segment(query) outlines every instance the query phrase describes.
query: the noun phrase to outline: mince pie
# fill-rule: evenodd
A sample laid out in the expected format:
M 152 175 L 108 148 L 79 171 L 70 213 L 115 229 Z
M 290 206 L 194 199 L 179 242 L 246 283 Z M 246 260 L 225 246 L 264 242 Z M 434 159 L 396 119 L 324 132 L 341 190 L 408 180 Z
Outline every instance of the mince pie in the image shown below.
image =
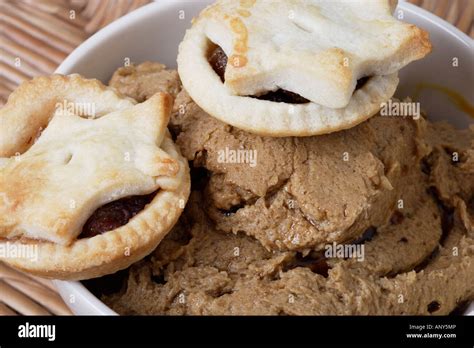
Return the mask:
M 204 10 L 194 22 L 180 46 L 178 58 L 178 69 L 183 85 L 195 102 L 213 117 L 244 130 L 262 135 L 279 136 L 304 136 L 328 133 L 353 127 L 377 113 L 382 103 L 392 97 L 398 84 L 397 72 L 410 62 L 424 57 L 432 49 L 427 33 L 415 26 L 398 21 L 391 15 L 392 9 L 388 1 L 366 1 L 348 2 L 305 0 L 277 1 L 258 0 L 248 1 L 219 0 Z
M 48 77 L 39 77 L 23 84 L 11 95 L 6 106 L 0 110 L 0 244 L 11 247 L 31 246 L 32 256 L 2 255 L 2 260 L 19 269 L 42 276 L 63 279 L 82 279 L 96 277 L 123 269 L 151 252 L 177 221 L 187 200 L 190 184 L 187 162 L 180 154 L 167 129 L 172 100 L 167 94 L 157 93 L 144 103 L 136 104 L 134 100 L 123 97 L 95 80 L 88 80 L 76 75 L 65 76 L 55 75 Z

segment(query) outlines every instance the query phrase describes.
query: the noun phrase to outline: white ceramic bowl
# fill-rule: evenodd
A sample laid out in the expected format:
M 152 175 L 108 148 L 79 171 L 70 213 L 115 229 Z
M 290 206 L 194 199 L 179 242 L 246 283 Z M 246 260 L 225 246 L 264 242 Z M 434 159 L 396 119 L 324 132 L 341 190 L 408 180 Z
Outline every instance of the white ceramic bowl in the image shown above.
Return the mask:
M 127 15 L 106 27 L 94 35 L 77 48 L 61 65 L 56 72 L 64 74 L 79 73 L 87 77 L 99 79 L 106 83 L 116 69 L 124 64 L 126 58 L 135 64 L 148 60 L 161 62 L 175 68 L 178 46 L 191 19 L 199 13 L 202 8 L 212 1 L 196 1 L 158 0 Z M 434 48 L 430 56 L 420 61 L 411 64 L 400 73 L 401 80 L 398 96 L 406 96 L 411 94 L 418 83 L 436 83 L 460 92 L 470 103 L 474 104 L 473 88 L 474 84 L 474 41 L 448 23 L 428 12 L 410 4 L 402 2 L 396 11 L 402 11 L 404 21 L 412 23 L 429 31 Z M 79 282 L 56 281 L 56 285 L 61 295 L 75 314 L 110 315 L 116 314 L 92 294 Z M 466 127 L 472 120 L 456 108 L 449 100 L 433 91 L 427 91 L 420 96 L 422 108 L 427 111 L 431 119 L 445 119 L 460 127 Z M 459 66 L 455 68 L 451 64 L 454 57 L 458 58 Z M 472 304 L 466 314 L 474 315 L 474 304 Z

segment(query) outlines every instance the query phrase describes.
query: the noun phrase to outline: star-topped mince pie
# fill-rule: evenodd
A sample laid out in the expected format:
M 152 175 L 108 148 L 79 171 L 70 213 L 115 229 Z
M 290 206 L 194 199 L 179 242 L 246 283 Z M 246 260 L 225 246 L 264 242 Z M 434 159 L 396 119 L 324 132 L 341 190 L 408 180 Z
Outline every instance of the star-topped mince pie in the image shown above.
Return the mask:
M 195 102 L 212 116 L 239 128 L 262 135 L 281 136 L 301 136 L 322 134 L 352 127 L 377 113 L 383 103 L 392 97 L 398 84 L 397 72 L 407 64 L 423 57 L 430 52 L 431 48 L 427 33 L 415 26 L 398 21 L 391 15 L 393 8 L 388 0 L 322 1 L 312 0 L 290 0 L 286 1 L 260 0 L 219 0 L 202 12 L 187 32 L 179 50 L 178 68 L 183 85 Z
M 176 222 L 188 198 L 190 183 L 187 163 L 180 154 L 168 133 L 167 126 L 172 100 L 166 93 L 157 93 L 142 104 L 136 104 L 132 99 L 124 98 L 95 80 L 86 80 L 78 75 L 54 76 L 37 78 L 20 86 L 10 97 L 6 106 L 0 110 L 0 245 L 15 252 L 2 254 L 2 260 L 20 269 L 43 276 L 62 279 L 82 279 L 100 276 L 127 267 L 152 251 Z

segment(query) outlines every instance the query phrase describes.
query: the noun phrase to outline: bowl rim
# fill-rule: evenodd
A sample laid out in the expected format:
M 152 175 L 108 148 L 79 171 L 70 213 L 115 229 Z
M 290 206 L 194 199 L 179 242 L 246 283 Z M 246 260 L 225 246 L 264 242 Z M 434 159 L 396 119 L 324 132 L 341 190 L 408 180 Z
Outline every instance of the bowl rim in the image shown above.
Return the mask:
M 463 32 L 453 25 L 445 20 L 426 10 L 425 9 L 408 2 L 405 0 L 398 3 L 397 10 L 400 6 L 400 8 L 412 14 L 420 15 L 420 14 L 439 29 L 445 31 L 451 35 L 455 39 L 463 43 L 466 47 L 474 50 L 474 39 L 470 38 L 467 34 Z
M 161 0 L 158 2 L 152 2 L 128 13 L 107 25 L 89 37 L 71 52 L 57 68 L 54 73 L 61 74 L 71 74 L 74 65 L 92 49 L 100 45 L 102 41 L 106 40 L 108 37 L 116 32 L 126 28 L 130 22 L 133 22 L 137 19 L 151 15 L 155 12 L 163 11 L 177 4 L 176 0 Z M 187 0 L 181 0 L 188 2 Z
M 129 24 L 143 17 L 171 8 L 177 4 L 177 0 L 161 0 L 159 1 L 150 3 L 135 10 L 127 14 L 106 26 L 91 36 L 70 53 L 55 71 L 56 74 L 69 74 L 74 73 L 73 68 L 78 61 L 88 54 L 88 52 L 98 46 L 113 34 L 126 28 Z M 97 315 L 119 315 L 109 307 L 91 292 L 79 281 L 70 281 L 52 280 L 55 286 L 63 299 L 74 312 L 74 306 L 68 304 L 68 297 L 74 294 L 74 301 L 82 301 L 88 312 Z M 413 4 L 403 1 L 399 1 L 397 8 L 408 12 L 412 15 L 420 17 L 432 23 L 438 30 L 442 30 L 446 32 L 454 39 L 460 42 L 469 49 L 474 50 L 474 40 L 450 23 L 426 10 Z M 466 312 L 467 315 L 474 315 L 474 302 L 472 302 Z M 180 2 L 195 2 L 187 0 L 180 0 Z

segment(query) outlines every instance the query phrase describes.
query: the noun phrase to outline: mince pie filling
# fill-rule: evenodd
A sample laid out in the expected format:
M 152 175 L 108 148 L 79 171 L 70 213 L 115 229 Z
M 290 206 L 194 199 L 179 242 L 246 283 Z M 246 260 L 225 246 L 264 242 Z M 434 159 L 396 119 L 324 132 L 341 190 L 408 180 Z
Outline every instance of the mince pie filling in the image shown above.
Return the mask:
M 147 195 L 139 195 L 123 198 L 119 200 L 111 202 L 97 209 L 86 222 L 80 235 L 79 238 L 90 238 L 95 236 L 118 228 L 127 224 L 131 218 L 135 216 L 143 210 L 147 204 L 151 203 L 157 192 L 152 193 Z

